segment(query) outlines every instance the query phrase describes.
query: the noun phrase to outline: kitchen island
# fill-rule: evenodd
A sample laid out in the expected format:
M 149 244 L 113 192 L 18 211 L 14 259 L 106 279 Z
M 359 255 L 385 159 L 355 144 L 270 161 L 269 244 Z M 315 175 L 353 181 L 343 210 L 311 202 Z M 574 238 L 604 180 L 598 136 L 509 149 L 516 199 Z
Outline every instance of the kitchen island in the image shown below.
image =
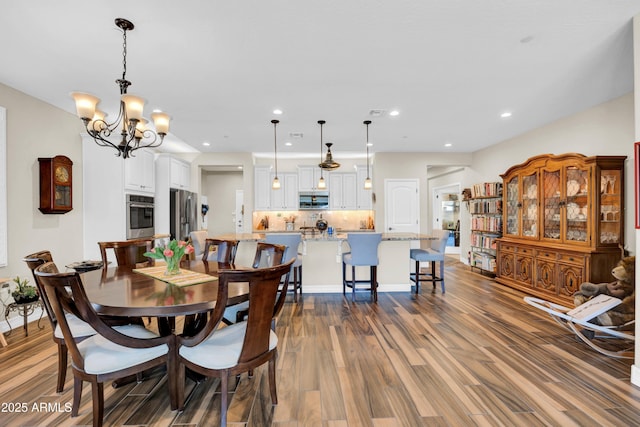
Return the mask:
M 324 232 L 304 236 L 299 249 L 302 260 L 302 293 L 342 293 L 342 253 L 349 250 L 346 233 L 339 233 L 329 236 Z M 412 282 L 408 279 L 414 265 L 409 258 L 409 252 L 412 247 L 419 247 L 419 243 L 437 239 L 429 235 L 412 233 L 383 233 L 379 249 L 378 281 L 379 285 L 378 292 L 385 292 L 410 291 Z M 232 233 L 213 236 L 218 239 L 235 240 L 240 241 L 236 258 L 236 265 L 251 265 L 255 253 L 256 243 L 265 239 L 265 232 L 257 233 Z M 368 267 L 357 267 L 357 278 L 368 278 Z

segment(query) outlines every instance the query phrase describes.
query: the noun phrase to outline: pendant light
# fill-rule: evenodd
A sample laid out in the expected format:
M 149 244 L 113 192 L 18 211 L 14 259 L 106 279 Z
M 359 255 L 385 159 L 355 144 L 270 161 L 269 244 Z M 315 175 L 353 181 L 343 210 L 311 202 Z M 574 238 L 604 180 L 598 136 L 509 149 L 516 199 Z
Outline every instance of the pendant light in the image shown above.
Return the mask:
M 320 165 L 319 163 L 321 174 L 317 187 L 319 189 L 326 189 L 326 183 L 323 176 L 323 168 L 321 167 L 322 161 L 322 157 L 323 135 L 323 125 L 327 122 L 323 120 L 319 120 L 318 122 L 320 125 Z
M 369 191 L 372 187 L 372 181 L 369 174 L 369 147 L 371 144 L 369 140 L 369 124 L 371 124 L 371 120 L 366 120 L 363 122 L 366 126 L 366 152 L 367 172 L 367 176 L 364 182 L 364 189 Z
M 280 182 L 278 177 L 277 160 L 277 144 L 276 131 L 276 127 L 279 122 L 280 121 L 275 119 L 270 121 L 273 125 L 274 129 L 274 149 L 275 171 L 275 175 L 272 184 L 272 189 L 280 189 L 281 187 Z

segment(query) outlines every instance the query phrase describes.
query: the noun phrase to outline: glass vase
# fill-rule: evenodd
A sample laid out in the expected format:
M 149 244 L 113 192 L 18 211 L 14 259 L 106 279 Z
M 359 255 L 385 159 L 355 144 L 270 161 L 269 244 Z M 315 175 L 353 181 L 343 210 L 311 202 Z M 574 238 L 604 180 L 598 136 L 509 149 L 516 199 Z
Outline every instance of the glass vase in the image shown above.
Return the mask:
M 181 273 L 179 266 L 179 260 L 169 258 L 171 259 L 166 259 L 166 269 L 164 275 L 167 276 L 173 276 Z

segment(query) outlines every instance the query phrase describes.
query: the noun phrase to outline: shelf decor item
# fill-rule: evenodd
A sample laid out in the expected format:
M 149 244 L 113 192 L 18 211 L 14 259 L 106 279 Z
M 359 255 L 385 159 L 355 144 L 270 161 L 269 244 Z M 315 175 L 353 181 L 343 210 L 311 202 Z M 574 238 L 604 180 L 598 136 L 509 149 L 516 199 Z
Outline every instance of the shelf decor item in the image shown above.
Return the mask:
M 170 276 L 180 274 L 180 261 L 185 254 L 190 254 L 194 252 L 194 247 L 185 241 L 179 241 L 174 239 L 169 242 L 166 247 L 158 246 L 154 247 L 151 252 L 145 252 L 144 256 L 165 261 L 166 267 L 165 275 Z

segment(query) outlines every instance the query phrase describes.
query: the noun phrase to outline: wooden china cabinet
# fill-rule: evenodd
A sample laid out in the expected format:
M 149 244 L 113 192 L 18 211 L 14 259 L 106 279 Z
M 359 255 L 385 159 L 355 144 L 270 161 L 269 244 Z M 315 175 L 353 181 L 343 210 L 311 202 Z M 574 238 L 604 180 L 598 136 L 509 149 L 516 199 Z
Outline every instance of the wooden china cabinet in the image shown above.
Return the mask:
M 509 286 L 557 303 L 573 306 L 573 294 L 583 282 L 603 283 L 612 281 L 611 270 L 623 255 L 624 241 L 624 168 L 625 156 L 586 156 L 574 153 L 558 155 L 539 155 L 509 169 L 503 175 L 503 214 L 504 232 L 497 245 L 497 270 L 496 281 Z

